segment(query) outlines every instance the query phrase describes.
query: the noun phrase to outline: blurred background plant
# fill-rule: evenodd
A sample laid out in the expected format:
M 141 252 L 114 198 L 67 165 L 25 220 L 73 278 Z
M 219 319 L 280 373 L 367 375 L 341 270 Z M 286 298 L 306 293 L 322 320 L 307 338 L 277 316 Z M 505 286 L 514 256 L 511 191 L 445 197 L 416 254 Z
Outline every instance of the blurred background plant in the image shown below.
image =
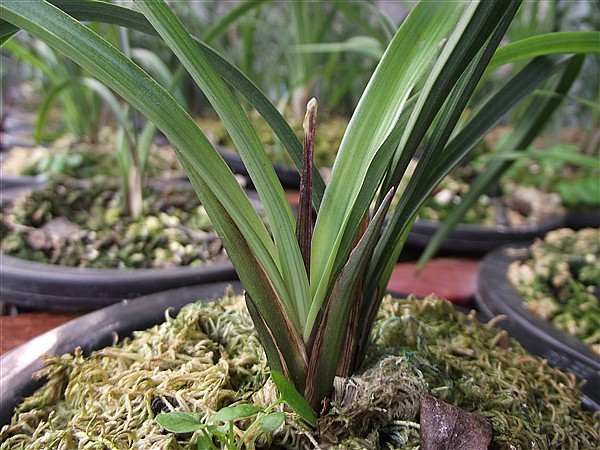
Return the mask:
M 190 29 L 198 30 L 200 36 L 246 74 L 286 115 L 299 136 L 303 133 L 300 124 L 306 100 L 312 96 L 321 97 L 320 110 L 321 133 L 316 144 L 316 160 L 322 167 L 331 164 L 350 114 L 393 33 L 413 5 L 409 2 L 271 2 L 263 0 L 251 0 L 246 2 L 190 1 L 173 2 L 172 7 Z M 38 93 L 48 92 L 45 120 L 39 119 L 36 136 L 41 139 L 42 125 L 51 122 L 50 106 L 56 101 L 64 102 L 69 133 L 94 142 L 103 123 L 118 116 L 105 95 L 100 93 L 102 88 L 88 86 L 93 82 L 61 84 L 67 79 L 87 79 L 80 69 L 45 46 L 23 36 L 18 44 L 10 42 L 4 47 L 16 56 L 29 48 L 10 48 L 24 45 L 41 47 L 38 66 L 52 67 L 52 77 L 30 62 L 29 72 Z M 563 101 L 549 125 L 539 132 L 535 142 L 539 149 L 557 142 L 576 143 L 579 152 L 596 155 L 600 135 L 598 103 L 598 54 L 590 54 L 585 59 L 583 69 L 568 94 L 563 94 Z M 594 1 L 534 0 L 523 4 L 504 38 L 505 43 L 518 41 L 524 37 L 560 31 L 582 31 L 599 29 L 600 6 Z M 127 127 L 122 122 L 116 146 L 121 174 L 130 173 L 137 166 L 143 171 L 152 132 L 140 132 L 143 119 L 133 113 L 122 111 Z M 135 61 L 158 78 L 162 85 L 179 70 L 178 62 L 162 42 L 145 38 L 141 32 L 129 31 L 131 54 Z M 461 120 L 465 125 L 470 115 L 503 80 L 521 70 L 525 63 L 523 59 L 487 71 L 477 89 L 474 102 Z M 188 75 L 183 75 L 174 93 L 193 115 L 210 119 L 215 113 Z M 248 103 L 242 100 L 257 128 L 266 130 L 259 133 L 273 161 L 291 163 L 280 142 L 258 115 L 251 111 Z M 555 95 L 546 84 L 505 117 L 491 133 L 497 136 L 510 132 L 536 98 Z M 231 146 L 227 133 L 209 122 L 201 123 L 214 143 Z M 106 34 L 115 45 L 123 45 L 116 27 Z M 44 140 L 59 135 L 61 131 L 47 126 Z M 499 140 L 489 139 L 485 150 L 496 150 Z M 129 148 L 139 146 L 138 164 Z M 123 187 L 131 183 L 130 177 L 122 176 Z M 514 178 L 525 171 L 513 172 Z M 93 23 L 92 27 L 110 27 Z

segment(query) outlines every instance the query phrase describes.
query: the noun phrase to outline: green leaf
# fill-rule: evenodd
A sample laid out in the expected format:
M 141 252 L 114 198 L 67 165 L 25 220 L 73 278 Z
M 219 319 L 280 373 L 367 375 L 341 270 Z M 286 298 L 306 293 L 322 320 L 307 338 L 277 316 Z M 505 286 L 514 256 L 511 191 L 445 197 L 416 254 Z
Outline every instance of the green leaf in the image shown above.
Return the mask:
M 582 154 L 575 151 L 578 147 L 574 146 L 558 146 L 541 150 L 530 149 L 525 151 L 507 152 L 491 155 L 491 158 L 506 161 L 512 161 L 526 157 L 539 160 L 543 160 L 552 159 L 566 162 L 583 167 L 591 169 L 596 169 L 600 168 L 600 162 L 597 156 Z
M 230 427 L 227 423 L 222 425 L 216 426 L 218 425 L 206 425 L 206 430 L 213 435 L 221 439 L 225 439 L 228 434 L 230 430 Z
M 343 42 L 335 43 L 323 43 L 298 45 L 291 48 L 292 51 L 312 53 L 323 53 L 346 52 L 354 52 L 371 57 L 376 60 L 379 60 L 383 54 L 383 50 L 379 41 L 373 37 L 365 36 L 354 36 Z
M 282 373 L 275 371 L 271 371 L 271 376 L 280 393 L 281 399 L 296 413 L 304 420 L 312 426 L 316 426 L 316 418 L 313 410 L 301 394 L 297 391 L 292 382 L 285 377 Z
M 197 449 L 200 450 L 211 450 L 215 448 L 211 438 L 206 435 L 202 434 L 198 436 L 197 445 Z
M 559 54 L 570 54 L 593 53 L 600 54 L 600 32 L 588 31 L 581 31 L 571 32 L 558 32 L 545 34 L 531 37 L 512 43 L 506 45 L 498 49 L 490 63 L 488 70 L 505 64 L 542 55 Z
M 413 89 L 427 72 L 441 50 L 443 43 L 456 24 L 463 9 L 462 4 L 452 2 L 421 2 L 415 6 L 388 47 L 367 87 L 349 124 L 340 147 L 323 200 L 314 231 L 311 258 L 311 294 L 313 298 L 306 328 L 312 327 L 332 282 L 333 268 L 355 202 L 375 154 L 391 132 Z
M 266 433 L 271 433 L 275 431 L 284 424 L 285 420 L 285 412 L 274 412 L 261 416 L 259 420 L 259 424 L 260 430 Z
M 264 205 L 269 222 L 273 224 L 272 232 L 275 243 L 276 262 L 286 283 L 278 287 L 280 296 L 299 331 L 303 329 L 310 302 L 309 295 L 308 278 L 295 234 L 295 222 L 290 206 L 269 159 L 256 133 L 244 111 L 224 82 L 213 68 L 179 20 L 165 3 L 145 0 L 135 0 L 137 4 L 199 86 L 223 121 L 246 167 Z
M 263 410 L 253 405 L 245 404 L 239 404 L 237 405 L 223 408 L 209 418 L 208 422 L 212 423 L 217 422 L 228 422 L 249 417 L 255 415 Z
M 195 38 L 196 43 L 222 78 L 242 94 L 249 102 L 265 119 L 285 147 L 297 169 L 302 170 L 302 145 L 292 129 L 273 104 L 250 79 L 207 45 Z M 144 16 L 138 12 L 131 9 L 108 3 L 90 0 L 51 0 L 52 3 L 77 19 L 83 20 L 104 22 L 134 29 L 140 32 L 156 36 L 156 31 Z M 325 184 L 319 171 L 316 167 L 314 171 L 313 202 L 316 210 L 319 210 L 325 188 Z M 18 29 L 5 21 L 1 21 L 0 39 L 8 39 Z
M 202 417 L 199 413 L 183 412 L 171 412 L 169 413 L 162 413 L 155 417 L 158 424 L 168 431 L 174 433 L 190 433 L 201 429 L 206 426 L 200 422 Z
M 577 75 L 583 62 L 583 57 L 579 55 L 565 58 L 549 57 L 544 58 L 540 57 L 533 61 L 507 84 L 514 92 L 500 92 L 489 101 L 497 109 L 494 113 L 502 112 L 500 97 L 509 97 L 519 98 L 519 90 L 527 87 L 527 83 L 540 83 L 561 68 L 563 72 L 556 84 L 556 92 L 562 94 L 569 90 Z M 419 259 L 418 267 L 420 270 L 433 255 L 443 240 L 451 231 L 465 214 L 475 203 L 481 194 L 500 178 L 503 173 L 512 165 L 511 161 L 503 161 L 496 159 L 491 159 L 477 178 L 471 183 L 469 191 L 458 206 L 454 208 L 431 240 Z M 545 98 L 538 97 L 528 108 L 522 119 L 517 124 L 515 131 L 503 145 L 501 152 L 513 151 L 527 148 L 535 137 L 545 125 L 563 97 L 561 95 L 557 97 Z M 461 139 L 462 132 L 447 146 L 449 147 Z M 493 101 L 498 95 L 498 103 Z M 437 175 L 444 176 L 443 172 Z
M 222 33 L 227 30 L 227 27 L 256 7 L 260 6 L 268 0 L 246 0 L 239 5 L 231 9 L 229 13 L 211 26 L 211 27 L 202 34 L 202 41 L 209 42 Z

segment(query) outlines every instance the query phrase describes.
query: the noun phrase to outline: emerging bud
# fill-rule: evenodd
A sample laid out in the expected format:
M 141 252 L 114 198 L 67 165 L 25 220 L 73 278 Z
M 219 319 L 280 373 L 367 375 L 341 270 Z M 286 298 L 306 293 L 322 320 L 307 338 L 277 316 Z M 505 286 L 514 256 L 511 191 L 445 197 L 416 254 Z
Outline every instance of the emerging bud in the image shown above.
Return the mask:
M 314 97 L 307 103 L 307 111 L 303 122 L 304 136 L 304 144 L 299 203 L 296 234 L 304 262 L 307 274 L 310 278 L 310 249 L 312 241 L 313 212 L 312 205 L 313 174 L 314 166 L 314 143 L 316 126 L 317 102 Z

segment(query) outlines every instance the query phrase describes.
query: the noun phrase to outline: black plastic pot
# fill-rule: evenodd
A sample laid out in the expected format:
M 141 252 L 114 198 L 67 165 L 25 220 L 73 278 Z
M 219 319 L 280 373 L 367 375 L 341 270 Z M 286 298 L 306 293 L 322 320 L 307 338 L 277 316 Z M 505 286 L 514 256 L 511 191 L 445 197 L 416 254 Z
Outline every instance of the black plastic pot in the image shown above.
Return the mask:
M 272 163 L 273 167 L 279 180 L 284 188 L 299 188 L 300 184 L 300 173 L 293 167 L 276 163 Z M 234 173 L 249 177 L 249 174 L 241 158 L 237 152 L 220 147 L 216 147 L 219 153 L 229 167 Z
M 57 355 L 73 352 L 75 348 L 81 347 L 85 354 L 112 344 L 116 333 L 120 339 L 131 335 L 133 331 L 146 329 L 165 320 L 165 311 L 170 310 L 172 316 L 186 304 L 199 300 L 209 300 L 222 297 L 230 283 L 212 283 L 196 286 L 180 288 L 137 298 L 133 300 L 125 300 L 108 307 L 77 318 L 26 343 L 8 352 L 0 357 L 0 416 L 1 426 L 9 423 L 14 410 L 26 396 L 30 395 L 43 384 L 43 380 L 33 381 L 31 375 L 43 367 L 40 357 L 45 354 Z M 232 285 L 236 292 L 241 292 L 241 285 L 235 281 Z
M 501 226 L 491 227 L 469 224 L 458 224 L 443 242 L 440 248 L 440 253 L 449 254 L 473 254 L 482 255 L 500 246 L 515 242 L 521 242 L 530 240 L 536 237 L 541 237 L 551 230 L 564 227 L 566 223 L 566 217 L 561 216 L 545 220 L 543 224 L 533 227 L 511 228 Z M 440 226 L 439 222 L 417 219 L 414 224 L 407 238 L 407 244 L 416 247 L 425 248 Z
M 179 287 L 222 281 L 238 280 L 237 274 L 230 262 L 209 264 L 198 267 L 183 266 L 171 268 L 151 269 L 100 269 L 68 267 L 31 261 L 6 255 L 0 252 L 0 298 L 4 303 L 17 306 L 20 310 L 38 310 L 68 312 L 87 312 L 107 306 L 120 301 L 124 298 L 132 298 Z M 256 208 L 261 208 L 260 203 L 254 198 L 250 199 Z
M 28 186 L 35 186 L 44 182 L 40 177 L 24 176 L 2 175 L 0 177 L 0 189 L 4 190 L 5 189 Z
M 231 263 L 219 263 L 198 267 L 180 267 L 165 269 L 103 269 L 73 268 L 24 260 L 6 255 L 0 253 L 0 297 L 5 302 L 16 306 L 24 310 L 38 310 L 68 312 L 82 312 L 91 311 L 120 301 L 124 298 L 130 298 L 183 286 L 221 281 L 236 280 L 237 275 Z
M 587 381 L 582 390 L 584 403 L 589 409 L 600 410 L 600 358 L 591 351 L 585 344 L 554 326 L 549 322 L 529 312 L 520 296 L 507 279 L 507 269 L 512 262 L 518 259 L 514 254 L 515 249 L 525 249 L 528 244 L 514 244 L 499 248 L 486 255 L 480 266 L 476 291 L 476 304 L 483 317 L 488 320 L 497 315 L 506 315 L 507 319 L 499 322 L 499 326 L 507 330 L 510 335 L 518 340 L 528 351 L 545 359 L 553 366 L 557 366 L 576 375 L 578 379 Z
M 600 210 L 595 210 L 590 210 L 572 212 L 568 213 L 566 223 L 566 227 L 576 230 L 589 227 L 596 228 L 600 228 Z
M 0 178 L 0 205 L 5 203 L 11 201 L 23 192 L 43 186 L 45 181 L 39 177 L 11 176 L 2 175 Z

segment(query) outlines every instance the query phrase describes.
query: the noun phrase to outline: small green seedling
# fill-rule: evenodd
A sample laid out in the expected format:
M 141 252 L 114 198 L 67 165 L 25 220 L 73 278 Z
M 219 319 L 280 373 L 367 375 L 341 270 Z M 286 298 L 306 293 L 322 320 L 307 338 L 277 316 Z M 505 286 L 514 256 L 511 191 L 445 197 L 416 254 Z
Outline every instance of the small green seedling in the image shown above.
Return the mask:
M 306 422 L 312 426 L 316 426 L 316 421 L 314 413 L 306 401 L 298 392 L 293 385 L 283 374 L 274 371 L 270 374 L 280 393 L 279 398 L 264 410 L 252 405 L 242 404 L 223 408 L 211 416 L 202 424 L 202 414 L 187 412 L 174 412 L 158 414 L 156 421 L 169 432 L 180 433 L 202 432 L 198 439 L 198 450 L 218 450 L 218 448 L 225 448 L 229 450 L 240 450 L 244 448 L 253 449 L 255 441 L 263 433 L 271 433 L 277 430 L 285 421 L 285 412 L 273 412 L 274 407 L 280 404 L 285 403 Z M 257 416 L 241 436 L 236 433 L 234 427 L 234 421 L 252 417 Z M 214 443 L 215 439 L 223 447 L 217 447 Z

